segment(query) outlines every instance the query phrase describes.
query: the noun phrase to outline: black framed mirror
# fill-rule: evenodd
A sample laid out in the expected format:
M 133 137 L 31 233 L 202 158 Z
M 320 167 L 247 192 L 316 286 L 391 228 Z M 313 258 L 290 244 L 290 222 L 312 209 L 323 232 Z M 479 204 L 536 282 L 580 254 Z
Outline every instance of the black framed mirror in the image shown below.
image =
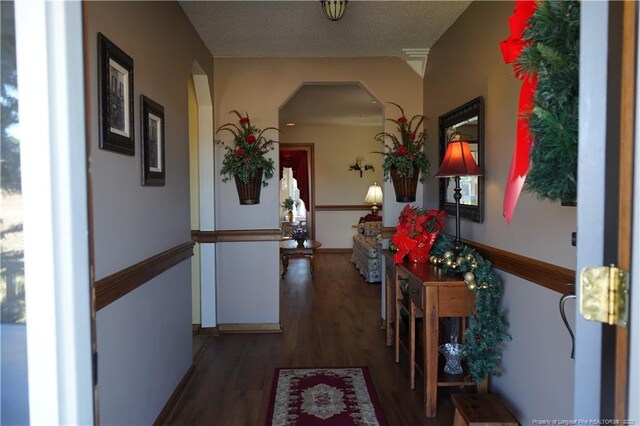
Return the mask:
M 448 143 L 453 140 L 463 140 L 468 142 L 472 154 L 480 169 L 484 171 L 484 106 L 482 97 L 478 97 L 439 117 L 439 160 L 441 165 Z M 460 176 L 460 185 L 462 189 L 460 204 L 460 218 L 476 222 L 482 222 L 484 209 L 484 176 Z M 440 209 L 445 211 L 454 218 L 456 210 L 454 196 L 454 178 L 440 178 L 439 204 Z

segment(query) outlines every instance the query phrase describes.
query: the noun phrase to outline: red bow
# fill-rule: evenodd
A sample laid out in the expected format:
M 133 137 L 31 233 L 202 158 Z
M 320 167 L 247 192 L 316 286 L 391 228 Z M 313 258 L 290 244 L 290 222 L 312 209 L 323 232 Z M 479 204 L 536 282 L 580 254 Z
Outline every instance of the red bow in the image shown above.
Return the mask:
M 516 6 L 513 15 L 508 19 L 511 33 L 507 39 L 500 42 L 500 46 L 505 63 L 514 63 L 514 70 L 515 76 L 523 81 L 520 93 L 518 109 L 517 130 L 517 138 L 503 201 L 503 214 L 507 222 L 510 223 L 515 207 L 526 178 L 530 163 L 531 137 L 529 123 L 529 117 L 534 106 L 533 99 L 537 83 L 537 77 L 524 75 L 518 69 L 516 63 L 525 47 L 532 42 L 522 40 L 525 31 L 529 24 L 528 22 L 534 13 L 537 7 L 536 1 L 526 0 L 515 0 Z
M 392 238 L 392 242 L 397 246 L 397 251 L 394 255 L 394 262 L 398 264 L 403 263 L 404 256 L 408 254 L 419 242 L 411 238 L 405 234 L 402 234 L 402 228 L 398 225 L 397 230 L 398 231 Z

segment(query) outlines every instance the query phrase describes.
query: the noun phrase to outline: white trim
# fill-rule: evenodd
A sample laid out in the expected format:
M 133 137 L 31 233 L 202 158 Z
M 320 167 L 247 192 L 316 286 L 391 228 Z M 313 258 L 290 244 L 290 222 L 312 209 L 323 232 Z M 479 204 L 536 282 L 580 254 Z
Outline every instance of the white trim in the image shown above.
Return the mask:
M 214 161 L 214 146 L 213 109 L 208 78 L 206 74 L 194 73 L 193 78 L 198 108 L 198 143 L 199 207 L 200 231 L 215 231 L 215 214 L 214 201 L 215 197 L 214 176 L 215 172 Z M 214 244 L 201 244 L 200 257 L 200 283 L 201 323 L 202 327 L 217 327 L 216 269 L 216 253 Z
M 15 3 L 17 68 L 18 75 L 24 226 L 25 267 L 30 420 L 31 424 L 90 424 L 94 423 L 91 357 L 91 327 L 86 172 L 82 11 L 80 2 L 55 2 L 33 0 Z
M 580 52 L 579 135 L 578 151 L 577 248 L 577 272 L 587 266 L 602 265 L 604 249 L 605 185 L 606 131 L 607 97 L 608 9 L 608 2 L 587 2 L 581 4 Z M 575 334 L 574 395 L 574 419 L 600 419 L 602 336 L 602 324 L 585 320 L 576 308 Z M 579 301 L 581 297 L 578 284 L 576 292 Z

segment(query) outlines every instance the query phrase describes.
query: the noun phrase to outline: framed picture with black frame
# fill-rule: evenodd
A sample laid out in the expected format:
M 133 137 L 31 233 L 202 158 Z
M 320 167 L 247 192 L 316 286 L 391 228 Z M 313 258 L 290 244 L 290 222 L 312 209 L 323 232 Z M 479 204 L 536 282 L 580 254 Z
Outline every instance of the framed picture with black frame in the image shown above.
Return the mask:
M 135 155 L 134 128 L 134 80 L 133 76 L 134 64 L 133 59 L 102 34 L 98 32 L 98 88 L 100 149 L 107 150 L 131 156 Z
M 141 150 L 142 168 L 142 185 L 147 186 L 164 186 L 166 173 L 165 170 L 165 143 L 164 120 L 164 107 L 143 95 L 141 95 L 141 122 L 142 144 Z

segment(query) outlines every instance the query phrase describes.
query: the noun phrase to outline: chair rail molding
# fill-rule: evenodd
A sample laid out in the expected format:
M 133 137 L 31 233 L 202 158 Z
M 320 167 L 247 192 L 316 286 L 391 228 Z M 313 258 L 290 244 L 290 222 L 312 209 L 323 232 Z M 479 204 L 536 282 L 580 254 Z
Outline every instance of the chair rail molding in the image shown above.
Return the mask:
M 99 280 L 95 281 L 95 309 L 99 310 L 105 307 L 144 284 L 148 281 L 181 262 L 190 258 L 193 254 L 194 242 L 189 241 L 153 256 Z

